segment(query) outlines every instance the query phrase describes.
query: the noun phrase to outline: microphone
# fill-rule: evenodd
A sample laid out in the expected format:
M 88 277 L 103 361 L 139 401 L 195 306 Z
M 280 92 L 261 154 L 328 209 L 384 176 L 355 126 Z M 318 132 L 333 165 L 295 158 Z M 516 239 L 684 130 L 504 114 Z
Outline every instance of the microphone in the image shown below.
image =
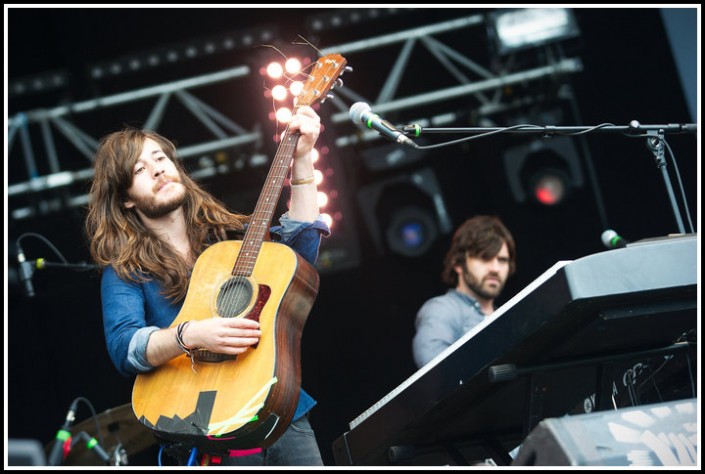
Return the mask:
M 63 425 L 56 434 L 54 444 L 48 458 L 48 465 L 53 466 L 58 466 L 62 463 L 64 456 L 64 446 L 68 441 L 70 444 L 71 434 L 69 429 L 75 420 L 75 415 L 78 403 L 78 398 L 72 402 Z
M 349 114 L 352 122 L 364 125 L 371 129 L 375 130 L 383 136 L 388 139 L 395 142 L 415 148 L 419 148 L 418 145 L 387 121 L 382 119 L 377 115 L 372 112 L 370 107 L 367 103 L 361 102 L 356 102 L 351 106 Z
M 625 239 L 619 235 L 612 229 L 608 229 L 603 232 L 601 236 L 601 239 L 603 243 L 608 249 L 623 248 L 627 246 L 630 242 Z
M 18 253 L 17 255 L 19 266 L 20 280 L 24 283 L 27 296 L 32 298 L 35 294 L 35 293 L 31 279 L 34 271 L 32 267 L 32 263 L 26 260 L 24 253 L 22 249 L 18 243 L 17 248 Z

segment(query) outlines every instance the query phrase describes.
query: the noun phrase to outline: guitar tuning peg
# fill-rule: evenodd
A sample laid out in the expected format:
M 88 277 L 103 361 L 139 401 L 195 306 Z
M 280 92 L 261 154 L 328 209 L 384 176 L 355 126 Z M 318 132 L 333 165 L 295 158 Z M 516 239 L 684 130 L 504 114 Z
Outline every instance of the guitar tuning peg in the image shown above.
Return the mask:
M 321 100 L 321 103 L 324 103 L 326 99 L 335 100 L 335 95 L 333 94 L 326 94 L 326 97 Z
M 348 72 L 353 72 L 353 68 L 350 66 L 345 66 L 344 70 Z
M 337 88 L 338 87 L 343 87 L 344 85 L 344 84 L 343 80 L 339 77 L 335 80 Z

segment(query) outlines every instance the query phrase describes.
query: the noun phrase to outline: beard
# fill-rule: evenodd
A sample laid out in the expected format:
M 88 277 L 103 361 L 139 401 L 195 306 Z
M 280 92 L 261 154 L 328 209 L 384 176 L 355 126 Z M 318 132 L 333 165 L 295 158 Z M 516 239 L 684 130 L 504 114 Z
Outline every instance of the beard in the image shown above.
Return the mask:
M 184 188 L 179 182 L 180 191 L 175 195 L 166 200 L 159 202 L 155 196 L 151 196 L 147 198 L 140 197 L 133 200 L 136 209 L 138 210 L 148 218 L 153 219 L 159 218 L 169 214 L 183 205 L 186 200 L 186 193 Z
M 494 299 L 499 296 L 504 286 L 504 281 L 503 283 L 498 275 L 497 277 L 500 282 L 499 286 L 495 287 L 485 287 L 483 284 L 485 280 L 479 280 L 475 275 L 468 271 L 466 265 L 463 269 L 462 277 L 467 286 L 478 296 L 485 299 Z

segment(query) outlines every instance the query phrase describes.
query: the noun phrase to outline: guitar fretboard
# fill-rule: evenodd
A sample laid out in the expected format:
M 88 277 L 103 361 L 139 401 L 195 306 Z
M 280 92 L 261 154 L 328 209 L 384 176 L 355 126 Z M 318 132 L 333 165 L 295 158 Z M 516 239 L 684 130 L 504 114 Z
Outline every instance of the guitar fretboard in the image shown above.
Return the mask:
M 235 276 L 249 277 L 252 273 L 266 234 L 269 230 L 273 214 L 280 197 L 284 181 L 289 171 L 300 136 L 299 132 L 291 133 L 287 127 L 276 153 L 266 181 L 254 211 L 232 273 Z M 301 93 L 297 98 L 295 110 L 302 106 L 310 106 L 324 98 L 326 94 L 333 86 L 335 81 L 344 70 L 347 61 L 341 56 L 337 54 L 320 58 L 315 64 Z
M 264 186 L 254 210 L 249 224 L 238 256 L 233 271 L 233 276 L 251 276 L 265 236 L 269 231 L 272 218 L 280 197 L 284 181 L 288 173 L 300 135 L 299 133 L 291 133 L 286 130 L 276 153 Z

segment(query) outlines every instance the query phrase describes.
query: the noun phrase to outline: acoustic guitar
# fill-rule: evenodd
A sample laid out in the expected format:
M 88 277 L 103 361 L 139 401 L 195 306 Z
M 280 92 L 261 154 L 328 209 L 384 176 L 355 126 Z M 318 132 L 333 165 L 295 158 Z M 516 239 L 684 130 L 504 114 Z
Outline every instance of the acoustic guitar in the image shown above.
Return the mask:
M 318 292 L 319 277 L 314 267 L 286 245 L 268 240 L 270 224 L 291 165 L 300 135 L 287 129 L 283 134 L 265 183 L 242 241 L 222 241 L 211 246 L 200 255 L 194 267 L 183 307 L 171 326 L 175 327 L 183 321 L 219 317 L 238 317 L 255 319 L 260 322 L 261 337 L 257 344 L 243 354 L 231 356 L 200 350 L 192 351 L 193 360 L 186 355 L 174 359 L 150 372 L 138 375 L 133 387 L 132 405 L 135 416 L 158 437 L 174 447 L 198 448 L 200 452 L 226 456 L 231 449 L 267 448 L 281 436 L 290 424 L 298 402 L 301 380 L 300 359 L 300 339 L 304 325 Z M 347 61 L 337 53 L 320 57 L 311 69 L 302 91 L 297 98 L 296 107 L 311 105 L 323 101 L 344 70 Z

